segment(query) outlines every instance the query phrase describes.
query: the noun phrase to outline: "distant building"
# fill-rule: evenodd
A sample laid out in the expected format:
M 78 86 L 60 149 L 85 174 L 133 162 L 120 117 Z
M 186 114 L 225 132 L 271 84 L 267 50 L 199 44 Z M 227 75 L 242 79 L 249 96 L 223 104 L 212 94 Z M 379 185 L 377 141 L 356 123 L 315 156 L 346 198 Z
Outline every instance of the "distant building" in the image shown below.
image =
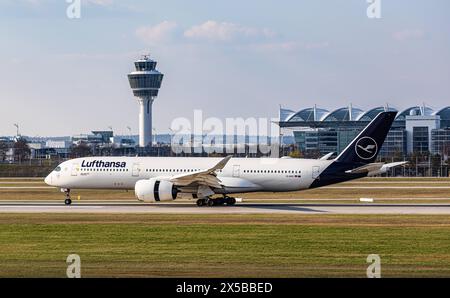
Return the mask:
M 61 140 L 47 140 L 45 144 L 45 147 L 48 148 L 53 148 L 57 149 L 70 148 L 70 146 L 73 144 L 69 141 Z
M 404 129 L 391 129 L 388 134 L 384 143 L 380 151 L 380 156 L 385 157 L 404 156 L 407 151 L 407 131 Z
M 444 129 L 435 129 L 431 131 L 431 153 L 436 154 L 441 154 L 439 155 L 444 156 L 447 158 L 450 154 L 450 128 L 448 127 Z
M 133 148 L 136 146 L 136 142 L 133 138 L 129 137 L 115 137 L 113 143 L 117 146 L 121 148 Z
M 92 131 L 92 134 L 84 134 L 72 136 L 72 143 L 76 145 L 79 145 L 80 143 L 84 143 L 92 147 L 103 146 L 108 145 L 113 143 L 113 139 L 114 135 L 112 131 Z
M 33 143 L 28 143 L 28 147 L 31 149 L 41 149 L 45 147 L 45 142 L 31 142 Z
M 101 136 L 102 142 L 106 144 L 111 143 L 112 143 L 114 139 L 114 135 L 113 131 L 92 131 L 92 133 L 96 136 Z
M 306 154 L 314 153 L 323 155 L 332 152 L 340 153 L 361 130 L 381 112 L 386 110 L 397 111 L 393 108 L 377 107 L 366 111 L 350 106 L 331 111 L 315 107 L 303 109 L 297 112 L 280 108 L 280 119 L 279 124 L 282 129 L 292 129 L 297 146 Z M 414 106 L 399 112 L 380 151 L 380 156 L 384 157 L 403 156 L 414 152 L 421 153 L 438 153 L 450 145 L 448 138 L 450 127 L 450 107 L 434 110 L 425 106 Z
M 431 131 L 440 128 L 440 115 L 425 115 L 417 114 L 415 115 L 410 115 L 406 116 L 405 125 L 406 125 L 405 129 L 407 133 L 407 153 L 417 152 L 422 153 L 430 152 L 431 148 Z
M 14 142 L 15 142 L 14 138 L 6 137 L 0 137 L 0 142 L 6 145 L 6 149 L 7 148 L 4 156 L 2 156 L 0 162 L 4 162 L 9 163 L 14 162 L 14 148 L 13 150 Z

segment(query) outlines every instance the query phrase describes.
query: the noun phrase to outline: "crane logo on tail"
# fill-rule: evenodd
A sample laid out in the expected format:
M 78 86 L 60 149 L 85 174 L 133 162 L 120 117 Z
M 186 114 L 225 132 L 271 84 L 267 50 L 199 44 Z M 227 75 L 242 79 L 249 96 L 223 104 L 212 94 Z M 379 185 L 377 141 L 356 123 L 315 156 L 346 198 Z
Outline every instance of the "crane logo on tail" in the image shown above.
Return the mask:
M 371 158 L 375 157 L 378 151 L 378 146 L 375 140 L 369 137 L 363 137 L 356 142 L 355 149 L 356 153 L 361 159 L 366 160 L 373 159 Z

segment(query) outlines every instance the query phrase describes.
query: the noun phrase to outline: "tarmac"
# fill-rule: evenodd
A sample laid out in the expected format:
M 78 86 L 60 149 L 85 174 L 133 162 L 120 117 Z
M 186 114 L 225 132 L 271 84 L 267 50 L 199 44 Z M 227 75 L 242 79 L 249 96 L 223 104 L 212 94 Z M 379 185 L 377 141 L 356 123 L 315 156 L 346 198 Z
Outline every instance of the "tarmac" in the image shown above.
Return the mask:
M 195 201 L 178 203 L 168 203 L 148 204 L 144 203 L 127 201 L 122 202 L 118 201 L 110 202 L 106 201 L 84 202 L 79 202 L 75 201 L 72 205 L 66 206 L 63 202 L 47 201 L 34 202 L 14 201 L 2 201 L 0 204 L 0 213 L 75 213 L 106 214 L 110 213 L 123 214 L 230 214 L 299 214 L 297 215 L 313 214 L 411 214 L 450 215 L 450 204 L 391 204 L 369 203 L 340 204 L 326 203 L 322 204 L 314 203 L 239 203 L 233 206 L 196 207 Z

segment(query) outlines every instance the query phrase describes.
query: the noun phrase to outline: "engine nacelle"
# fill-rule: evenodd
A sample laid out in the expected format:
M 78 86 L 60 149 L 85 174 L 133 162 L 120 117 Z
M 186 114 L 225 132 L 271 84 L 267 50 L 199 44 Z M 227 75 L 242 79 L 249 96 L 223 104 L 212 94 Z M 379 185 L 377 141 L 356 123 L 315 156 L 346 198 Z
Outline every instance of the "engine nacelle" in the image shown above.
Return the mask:
M 174 185 L 170 182 L 166 180 L 160 180 L 153 178 L 146 180 L 140 180 L 136 182 L 135 187 L 135 195 L 140 201 L 153 203 L 163 201 L 171 201 L 176 199 L 178 191 Z

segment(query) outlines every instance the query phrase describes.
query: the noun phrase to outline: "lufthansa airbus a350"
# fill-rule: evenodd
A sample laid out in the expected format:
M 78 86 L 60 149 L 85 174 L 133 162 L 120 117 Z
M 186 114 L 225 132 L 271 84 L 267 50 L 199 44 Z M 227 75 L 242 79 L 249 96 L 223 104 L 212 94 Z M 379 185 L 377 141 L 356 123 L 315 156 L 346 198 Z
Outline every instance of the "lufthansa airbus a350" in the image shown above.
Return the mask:
M 71 205 L 70 189 L 119 189 L 134 190 L 138 200 L 151 203 L 171 201 L 180 196 L 188 196 L 197 200 L 197 205 L 234 205 L 237 201 L 229 194 L 255 192 L 279 192 L 296 191 L 324 186 L 386 172 L 389 168 L 406 163 L 400 162 L 387 164 L 375 162 L 377 155 L 396 116 L 396 112 L 382 112 L 366 126 L 356 138 L 334 160 L 328 160 L 328 156 L 321 159 L 265 158 L 234 158 L 230 156 L 223 158 L 178 157 L 94 157 L 74 159 L 63 162 L 44 179 L 48 185 L 60 188 L 66 195 L 65 204 Z M 212 197 L 219 194 L 219 198 Z

